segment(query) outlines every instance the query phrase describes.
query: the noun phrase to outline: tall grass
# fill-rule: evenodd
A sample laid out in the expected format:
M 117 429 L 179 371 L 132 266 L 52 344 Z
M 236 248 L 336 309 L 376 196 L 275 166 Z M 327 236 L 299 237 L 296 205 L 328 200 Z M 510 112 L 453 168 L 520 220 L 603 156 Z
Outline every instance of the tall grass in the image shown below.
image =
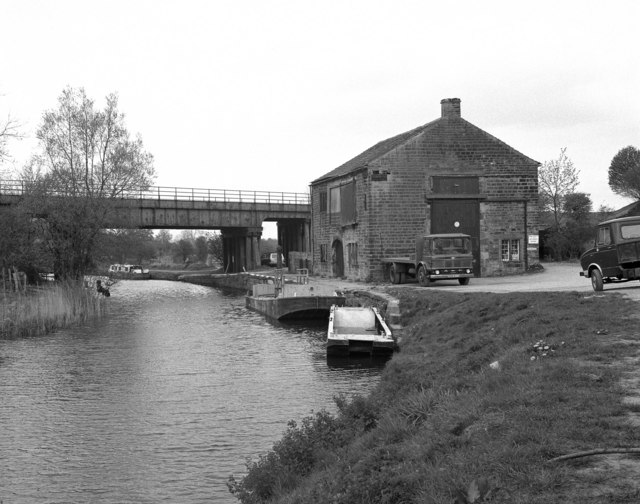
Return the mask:
M 61 328 L 78 323 L 101 314 L 103 309 L 103 300 L 96 296 L 95 292 L 77 283 L 57 283 L 22 293 L 4 293 L 0 299 L 0 338 L 6 339 L 29 336 L 37 336 Z

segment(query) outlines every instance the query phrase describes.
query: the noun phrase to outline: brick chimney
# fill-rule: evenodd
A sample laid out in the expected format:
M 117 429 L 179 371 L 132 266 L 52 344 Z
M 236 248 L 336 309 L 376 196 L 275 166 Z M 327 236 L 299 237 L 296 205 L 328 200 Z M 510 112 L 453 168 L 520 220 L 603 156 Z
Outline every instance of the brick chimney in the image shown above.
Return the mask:
M 460 104 L 461 100 L 458 98 L 447 98 L 441 100 L 441 117 L 461 117 L 461 113 Z

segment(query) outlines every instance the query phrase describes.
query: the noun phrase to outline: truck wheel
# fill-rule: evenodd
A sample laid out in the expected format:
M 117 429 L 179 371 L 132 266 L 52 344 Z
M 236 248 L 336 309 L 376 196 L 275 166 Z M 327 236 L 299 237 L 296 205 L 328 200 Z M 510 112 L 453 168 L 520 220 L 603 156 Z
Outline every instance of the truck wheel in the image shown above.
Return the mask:
M 417 275 L 418 283 L 422 286 L 428 286 L 432 284 L 432 282 L 428 275 L 424 266 L 420 266 L 418 269 Z
M 398 271 L 395 263 L 392 263 L 389 267 L 389 279 L 391 283 L 396 284 L 400 283 L 401 279 L 401 277 Z
M 601 272 L 596 268 L 591 271 L 591 279 L 593 290 L 597 292 L 602 291 L 603 291 L 603 278 Z
M 458 280 L 459 284 L 465 286 L 463 285 L 468 285 L 470 280 L 469 278 L 459 278 Z

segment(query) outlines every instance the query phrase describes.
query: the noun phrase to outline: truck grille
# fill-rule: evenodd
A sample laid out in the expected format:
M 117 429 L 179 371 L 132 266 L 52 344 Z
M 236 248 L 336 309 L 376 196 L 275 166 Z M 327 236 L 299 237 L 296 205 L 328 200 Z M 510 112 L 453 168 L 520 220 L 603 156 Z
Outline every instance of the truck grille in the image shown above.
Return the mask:
M 471 268 L 471 259 L 467 258 L 450 258 L 446 259 L 433 259 L 433 268 L 436 269 L 467 268 Z

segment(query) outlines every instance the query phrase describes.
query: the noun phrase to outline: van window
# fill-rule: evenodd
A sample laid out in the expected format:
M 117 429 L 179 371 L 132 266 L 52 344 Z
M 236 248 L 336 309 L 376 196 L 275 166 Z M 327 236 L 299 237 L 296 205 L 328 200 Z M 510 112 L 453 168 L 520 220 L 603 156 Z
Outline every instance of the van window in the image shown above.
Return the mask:
M 607 225 L 607 227 L 602 227 L 598 229 L 597 242 L 598 245 L 607 245 L 611 244 L 611 240 L 610 229 Z
M 632 224 L 621 225 L 620 230 L 622 239 L 640 238 L 640 223 L 634 223 Z

